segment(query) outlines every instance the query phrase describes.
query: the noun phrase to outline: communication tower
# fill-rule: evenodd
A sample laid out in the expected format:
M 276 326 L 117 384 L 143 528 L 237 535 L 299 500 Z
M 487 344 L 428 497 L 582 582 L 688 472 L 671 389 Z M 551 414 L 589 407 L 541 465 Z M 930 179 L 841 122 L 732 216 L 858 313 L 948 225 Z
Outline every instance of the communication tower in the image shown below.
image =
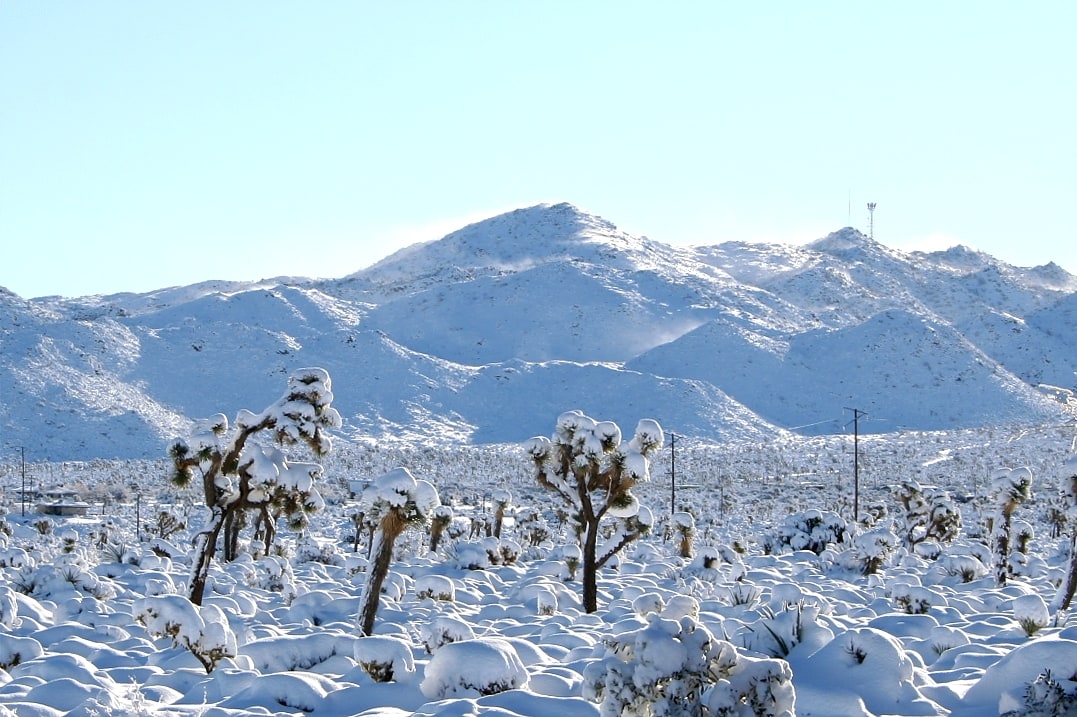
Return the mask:
M 876 206 L 876 202 L 870 202 L 866 205 L 869 212 L 869 238 L 873 239 L 873 217 Z

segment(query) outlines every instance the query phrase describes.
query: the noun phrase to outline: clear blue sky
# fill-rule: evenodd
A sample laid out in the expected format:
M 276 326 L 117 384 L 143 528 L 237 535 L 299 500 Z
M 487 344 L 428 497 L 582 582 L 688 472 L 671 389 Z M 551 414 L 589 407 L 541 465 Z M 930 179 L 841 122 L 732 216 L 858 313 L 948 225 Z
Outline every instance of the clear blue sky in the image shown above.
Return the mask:
M 939 248 L 964 243 L 1023 267 L 1054 261 L 1077 274 L 1077 239 L 1073 227 L 1077 180 L 1077 2 L 553 2 L 47 2 L 2 0 L 0 15 L 0 284 L 25 297 L 143 291 L 211 279 L 245 280 L 284 275 L 339 278 L 414 242 L 433 239 L 479 218 L 544 201 L 567 201 L 609 219 L 627 231 L 675 244 L 707 244 L 730 240 L 804 242 L 850 224 L 867 230 L 866 201 L 876 201 L 875 238 L 894 248 Z

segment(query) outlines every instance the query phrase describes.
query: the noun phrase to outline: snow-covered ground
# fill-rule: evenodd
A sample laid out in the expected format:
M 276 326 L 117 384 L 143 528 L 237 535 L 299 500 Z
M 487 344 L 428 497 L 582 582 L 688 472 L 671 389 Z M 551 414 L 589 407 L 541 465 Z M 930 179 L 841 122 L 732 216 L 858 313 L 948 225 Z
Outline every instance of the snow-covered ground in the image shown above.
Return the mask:
M 215 560 L 205 601 L 199 609 L 183 598 L 194 536 L 205 517 L 198 494 L 170 487 L 166 461 L 28 464 L 31 484 L 76 486 L 94 506 L 87 517 L 46 519 L 21 507 L 22 465 L 0 466 L 5 514 L 0 524 L 0 715 L 315 715 L 511 715 L 683 714 L 845 716 L 872 715 L 1066 715 L 1077 711 L 1077 623 L 1054 603 L 1068 568 L 1073 523 L 1059 490 L 1073 472 L 1073 425 L 1049 427 L 860 436 L 855 456 L 852 436 L 779 437 L 768 443 L 709 445 L 678 439 L 675 466 L 667 443 L 637 494 L 657 518 L 653 528 L 600 573 L 598 611 L 582 611 L 578 549 L 552 495 L 534 482 L 528 457 L 520 445 L 361 448 L 343 444 L 325 458 L 319 488 L 327 504 L 302 537 L 283 528 L 266 556 L 245 551 L 231 564 Z M 428 529 L 409 529 L 397 542 L 372 636 L 364 638 L 356 623 L 367 569 L 368 529 L 355 533 L 353 516 L 364 507 L 347 493 L 401 466 L 434 486 L 453 516 L 436 551 L 430 551 Z M 997 579 L 998 491 L 1024 465 L 1032 477 L 1031 496 L 1013 508 L 1005 585 Z M 500 540 L 489 536 L 498 505 L 506 508 Z M 854 496 L 869 522 L 851 525 Z

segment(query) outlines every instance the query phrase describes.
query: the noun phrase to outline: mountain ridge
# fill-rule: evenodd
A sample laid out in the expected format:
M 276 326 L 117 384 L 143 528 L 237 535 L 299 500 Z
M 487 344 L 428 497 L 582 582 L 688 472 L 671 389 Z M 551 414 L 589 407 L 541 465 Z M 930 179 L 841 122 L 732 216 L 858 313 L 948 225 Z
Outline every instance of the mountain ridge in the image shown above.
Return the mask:
M 256 282 L 213 281 L 137 294 L 27 300 L 0 288 L 0 429 L 5 453 L 17 446 L 50 459 L 153 457 L 195 417 L 265 406 L 282 392 L 289 371 L 310 364 L 329 369 L 346 441 L 512 442 L 549 431 L 552 418 L 571 407 L 629 425 L 650 415 L 681 435 L 719 441 L 764 440 L 796 428 L 802 432 L 839 431 L 842 408 L 855 404 L 880 420 L 866 430 L 965 428 L 997 421 L 1032 424 L 1059 418 L 1061 405 L 1034 388 L 1041 383 L 1077 390 L 1077 279 L 1054 264 L 1022 270 L 964 246 L 931 253 L 894 251 L 848 226 L 802 247 L 737 242 L 680 248 L 620 231 L 613 223 L 563 202 L 524 208 L 468 225 L 435 241 L 414 245 L 339 279 L 278 278 Z

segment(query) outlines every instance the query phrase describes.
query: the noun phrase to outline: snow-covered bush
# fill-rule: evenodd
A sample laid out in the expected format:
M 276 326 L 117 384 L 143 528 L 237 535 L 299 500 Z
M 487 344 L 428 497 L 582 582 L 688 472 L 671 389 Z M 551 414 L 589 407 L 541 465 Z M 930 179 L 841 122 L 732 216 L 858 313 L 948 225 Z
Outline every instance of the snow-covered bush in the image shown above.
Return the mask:
M 586 613 L 597 611 L 597 572 L 627 545 L 639 537 L 642 523 L 624 520 L 621 532 L 616 533 L 599 548 L 600 526 L 605 517 L 628 519 L 640 513 L 640 503 L 631 490 L 636 484 L 649 479 L 649 458 L 663 446 L 664 435 L 658 423 L 650 419 L 640 420 L 632 440 L 623 442 L 620 428 L 612 421 L 597 421 L 574 409 L 558 417 L 552 439 L 537 437 L 527 442 L 525 448 L 533 463 L 535 478 L 539 485 L 556 494 L 582 532 L 583 603 Z
M 906 544 L 911 547 L 924 540 L 933 540 L 941 542 L 949 542 L 958 537 L 962 524 L 961 515 L 949 492 L 934 486 L 922 486 L 916 481 L 911 479 L 902 482 L 896 492 L 905 510 L 905 536 Z
M 1047 605 L 1041 596 L 1037 594 L 1026 594 L 1014 598 L 1012 605 L 1014 618 L 1022 628 L 1026 635 L 1030 637 L 1050 623 L 1050 615 Z
M 41 656 L 44 652 L 42 645 L 36 640 L 30 637 L 0 634 L 0 670 L 10 672 L 12 668 L 23 662 L 35 659 Z M 2 682 L 7 680 L 0 680 Z
M 174 645 L 188 649 L 202 665 L 207 673 L 211 672 L 222 659 L 233 657 L 237 654 L 237 640 L 223 611 L 216 605 L 198 606 L 183 596 L 173 595 L 163 595 L 138 599 L 133 606 L 133 617 L 145 626 L 150 635 L 170 637 Z
M 927 588 L 902 582 L 898 582 L 891 587 L 891 594 L 896 606 L 907 614 L 926 614 L 934 604 L 938 604 L 941 598 L 938 594 Z
M 18 612 L 18 603 L 14 592 L 8 585 L 0 585 L 0 628 L 11 629 L 17 625 L 19 621 Z
M 709 715 L 750 715 L 785 716 L 794 714 L 795 695 L 789 665 L 781 660 L 753 658 L 739 653 L 732 644 L 715 638 L 705 626 L 688 616 L 673 621 L 651 612 L 646 626 L 614 635 L 606 640 L 607 651 L 600 659 L 587 665 L 584 671 L 583 696 L 599 704 L 602 717 L 620 717 L 624 715 L 701 715 L 705 706 Z
M 744 626 L 737 636 L 737 640 L 744 648 L 773 657 L 786 658 L 795 647 L 805 643 L 817 648 L 828 642 L 833 636 L 833 632 L 820 621 L 820 616 L 823 610 L 822 606 L 800 601 L 777 611 L 763 611 L 763 617 L 753 623 Z
M 535 508 L 528 507 L 518 509 L 515 516 L 516 534 L 526 541 L 529 547 L 536 547 L 548 539 L 551 534 L 550 528 L 543 514 Z
M 1071 717 L 1077 713 L 1077 681 L 1065 678 L 1057 679 L 1048 668 L 1036 677 L 1034 681 L 1028 684 L 1024 692 L 1022 704 L 1017 708 L 1005 711 L 999 717 Z
M 815 509 L 811 509 L 786 516 L 782 524 L 764 537 L 763 548 L 767 554 L 782 554 L 790 551 L 805 550 L 820 554 L 830 545 L 843 543 L 849 532 L 849 527 L 846 521 L 834 512 Z
M 364 636 L 354 642 L 354 658 L 363 670 L 376 682 L 387 682 L 398 680 L 403 676 L 415 672 L 415 666 L 410 645 L 401 638 L 393 636 Z
M 445 644 L 433 654 L 425 669 L 425 676 L 420 686 L 422 693 L 429 699 L 444 699 L 450 697 L 472 697 L 493 694 L 525 686 L 528 682 L 528 674 L 515 649 L 509 641 L 498 638 L 485 638 L 464 640 Z
M 471 627 L 464 621 L 454 617 L 442 615 L 423 625 L 421 637 L 422 642 L 427 652 L 432 654 L 444 645 L 455 642 L 474 639 L 475 635 Z
M 889 558 L 899 546 L 899 541 L 888 526 L 874 528 L 855 536 L 852 541 L 852 548 L 844 554 L 847 558 L 849 567 L 853 568 L 865 575 L 874 575 L 884 566 Z
M 428 598 L 440 601 L 455 601 L 455 586 L 451 579 L 442 575 L 425 575 L 415 578 L 415 594 L 418 599 Z

